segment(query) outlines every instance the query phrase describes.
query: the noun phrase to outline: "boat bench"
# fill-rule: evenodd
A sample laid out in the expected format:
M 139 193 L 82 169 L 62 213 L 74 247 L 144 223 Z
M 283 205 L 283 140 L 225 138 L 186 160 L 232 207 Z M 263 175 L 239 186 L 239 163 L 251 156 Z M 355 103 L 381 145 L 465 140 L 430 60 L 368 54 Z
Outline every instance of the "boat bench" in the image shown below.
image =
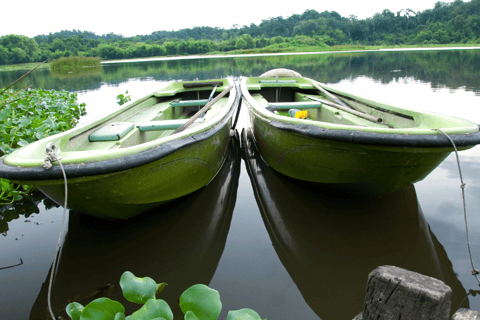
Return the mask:
M 109 124 L 102 127 L 96 131 L 89 135 L 89 141 L 92 142 L 115 141 L 117 141 L 121 139 L 129 132 L 134 128 L 135 124 L 130 122 L 115 122 Z
M 169 130 L 174 130 L 185 124 L 189 119 L 183 119 L 161 120 L 163 111 L 167 106 L 171 106 L 172 108 L 185 107 L 205 106 L 208 100 L 206 99 L 202 99 L 198 100 L 175 100 L 173 101 L 160 103 L 149 109 L 148 112 L 147 119 L 145 119 L 145 113 L 142 114 L 142 119 L 136 114 L 124 119 L 128 121 L 118 122 L 113 122 L 102 127 L 89 135 L 88 140 L 91 142 L 106 142 L 119 141 L 132 131 L 135 127 L 141 132 Z M 200 123 L 205 121 L 205 117 L 201 117 L 193 123 Z M 217 102 L 212 108 L 220 108 L 224 105 Z M 152 120 L 148 121 L 148 117 L 152 117 Z M 223 98 L 221 101 L 225 101 Z
M 178 100 L 172 101 L 170 102 L 170 106 L 175 107 L 184 107 L 201 106 L 205 106 L 208 101 L 208 99 L 201 99 L 199 100 Z
M 175 120 L 168 120 L 152 121 L 146 122 L 139 124 L 136 125 L 139 130 L 139 131 L 143 132 L 150 131 L 169 130 L 173 130 L 178 128 L 185 124 L 189 119 L 177 119 Z
M 150 121 L 138 124 L 130 123 L 132 122 L 117 122 L 109 124 L 90 134 L 89 139 L 90 142 L 116 141 L 120 140 L 136 126 L 140 132 L 154 131 L 167 130 L 173 130 L 178 128 L 185 124 L 189 119 L 177 119 L 175 120 L 170 120 Z

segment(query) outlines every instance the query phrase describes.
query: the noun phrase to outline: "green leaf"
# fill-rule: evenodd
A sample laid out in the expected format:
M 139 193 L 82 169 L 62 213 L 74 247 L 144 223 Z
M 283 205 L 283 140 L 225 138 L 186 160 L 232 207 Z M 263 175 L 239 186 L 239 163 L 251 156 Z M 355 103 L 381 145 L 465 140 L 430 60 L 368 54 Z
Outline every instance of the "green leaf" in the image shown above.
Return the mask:
M 185 313 L 185 315 L 184 320 L 199 320 L 199 318 L 191 311 L 187 311 L 187 313 Z
M 32 122 L 32 120 L 25 116 L 22 116 L 19 120 L 20 124 L 24 127 L 25 127 L 29 126 Z
M 212 289 L 205 285 L 201 284 L 197 284 L 192 286 L 183 292 L 180 298 L 180 308 L 185 315 L 188 311 L 192 311 L 199 319 L 204 320 L 217 320 L 221 312 L 222 304 L 220 300 L 220 296 L 217 290 Z
M 118 312 L 115 316 L 114 320 L 125 320 L 125 318 L 126 318 L 124 313 L 120 312 Z
M 262 320 L 258 313 L 253 310 L 248 308 L 244 308 L 244 309 L 237 310 L 233 310 L 228 312 L 226 320 Z
M 170 308 L 168 304 L 163 300 L 149 299 L 140 309 L 135 312 L 130 316 L 130 320 L 143 320 L 148 319 L 161 318 L 167 320 L 173 320 L 173 313 Z
M 66 307 L 66 312 L 71 319 L 74 320 L 80 320 L 82 310 L 84 309 L 84 306 L 79 303 L 75 302 L 71 302 L 73 303 L 69 303 Z
M 18 145 L 22 147 L 28 145 L 29 143 L 29 142 L 23 139 L 20 139 L 17 143 Z
M 144 304 L 150 299 L 155 299 L 155 293 L 157 289 L 157 285 L 155 281 L 148 277 L 141 278 L 137 278 L 132 272 L 127 271 L 122 274 L 120 281 L 120 285 L 124 296 L 128 301 L 139 304 Z
M 155 294 L 159 294 L 160 293 L 164 290 L 167 285 L 167 283 L 163 282 L 158 284 L 157 283 L 157 288 Z
M 115 318 L 116 314 L 120 312 L 123 313 L 126 311 L 123 305 L 116 301 L 106 298 L 98 298 L 85 306 L 81 314 L 80 320 L 111 320 Z

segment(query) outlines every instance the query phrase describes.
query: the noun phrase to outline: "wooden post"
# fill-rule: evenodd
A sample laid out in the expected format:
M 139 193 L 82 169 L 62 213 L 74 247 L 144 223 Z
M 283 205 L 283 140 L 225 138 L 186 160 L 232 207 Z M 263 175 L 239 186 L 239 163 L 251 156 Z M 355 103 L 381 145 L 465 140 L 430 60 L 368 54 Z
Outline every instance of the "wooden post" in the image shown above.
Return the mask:
M 450 315 L 451 300 L 452 292 L 451 288 L 440 280 L 423 275 L 394 266 L 381 266 L 372 271 L 369 276 L 367 286 L 363 313 L 361 319 L 366 320 L 414 319 L 421 320 L 448 320 Z
M 473 310 L 467 309 L 461 308 L 463 309 L 459 309 L 452 317 L 452 320 L 480 320 L 480 312 Z

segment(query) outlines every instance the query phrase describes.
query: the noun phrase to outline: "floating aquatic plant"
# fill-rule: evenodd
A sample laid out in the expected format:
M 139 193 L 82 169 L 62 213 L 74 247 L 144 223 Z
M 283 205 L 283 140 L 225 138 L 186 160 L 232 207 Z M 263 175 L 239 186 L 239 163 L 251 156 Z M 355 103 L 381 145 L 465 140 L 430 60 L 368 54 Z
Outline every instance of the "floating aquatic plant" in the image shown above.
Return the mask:
M 174 320 L 172 311 L 169 305 L 163 299 L 156 299 L 156 294 L 160 293 L 166 287 L 166 283 L 157 283 L 149 277 L 139 278 L 132 273 L 126 270 L 121 277 L 120 284 L 124 297 L 130 302 L 138 304 L 144 304 L 141 308 L 129 316 L 125 316 L 125 309 L 121 303 L 107 298 L 99 298 L 91 302 L 84 307 L 80 303 L 74 302 L 67 305 L 66 311 L 72 320 Z M 184 320 L 217 320 L 220 314 L 222 307 L 219 292 L 202 284 L 196 284 L 184 291 L 180 297 L 180 308 L 184 315 Z M 252 309 L 245 308 L 239 310 L 229 311 L 226 320 L 261 320 L 260 316 Z

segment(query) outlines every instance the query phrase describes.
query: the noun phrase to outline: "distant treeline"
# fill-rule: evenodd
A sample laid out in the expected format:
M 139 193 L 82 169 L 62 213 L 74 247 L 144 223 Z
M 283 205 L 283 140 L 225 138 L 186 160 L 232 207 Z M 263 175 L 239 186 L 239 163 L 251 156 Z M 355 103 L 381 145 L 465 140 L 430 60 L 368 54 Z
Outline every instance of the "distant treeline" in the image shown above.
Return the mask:
M 334 11 L 326 11 L 319 13 L 314 10 L 308 10 L 301 14 L 295 14 L 285 19 L 281 17 L 264 20 L 258 25 L 242 26 L 235 25 L 230 29 L 207 27 L 198 27 L 176 31 L 156 31 L 149 35 L 140 35 L 133 37 L 125 37 L 111 33 L 99 36 L 91 32 L 75 30 L 52 33 L 31 38 L 20 35 L 8 35 L 0 38 L 0 64 L 10 64 L 41 61 L 71 56 L 101 57 L 103 59 L 116 59 L 200 54 L 238 50 L 245 52 L 280 52 L 284 51 L 326 48 L 330 46 L 345 45 L 397 45 L 401 44 L 416 45 L 421 44 L 480 43 L 480 0 L 472 0 L 468 2 L 457 0 L 451 3 L 437 2 L 433 8 L 418 12 L 407 9 L 394 13 L 387 9 L 369 18 L 362 20 L 353 15 L 347 18 Z

